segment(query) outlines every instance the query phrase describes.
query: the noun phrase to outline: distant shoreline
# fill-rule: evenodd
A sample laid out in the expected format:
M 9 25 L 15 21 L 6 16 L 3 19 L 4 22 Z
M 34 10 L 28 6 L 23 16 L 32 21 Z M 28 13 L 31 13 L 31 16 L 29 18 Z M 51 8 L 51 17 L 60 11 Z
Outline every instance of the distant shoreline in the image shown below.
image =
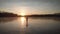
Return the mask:
M 3 13 L 0 13 L 0 17 L 60 17 L 60 13 L 56 14 L 50 14 L 38 15 L 34 15 L 36 14 L 32 15 L 27 15 L 23 16 L 11 13 L 5 13 L 7 12 Z

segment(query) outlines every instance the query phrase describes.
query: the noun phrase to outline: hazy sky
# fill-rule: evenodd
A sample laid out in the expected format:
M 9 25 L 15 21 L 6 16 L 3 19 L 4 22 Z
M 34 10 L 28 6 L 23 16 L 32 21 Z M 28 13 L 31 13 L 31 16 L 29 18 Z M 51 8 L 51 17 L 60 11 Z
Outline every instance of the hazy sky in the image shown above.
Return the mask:
M 0 10 L 4 10 L 8 12 L 11 12 L 19 14 L 22 12 L 24 12 L 28 14 L 46 14 L 55 13 L 59 13 L 60 11 L 60 0 L 0 0 Z

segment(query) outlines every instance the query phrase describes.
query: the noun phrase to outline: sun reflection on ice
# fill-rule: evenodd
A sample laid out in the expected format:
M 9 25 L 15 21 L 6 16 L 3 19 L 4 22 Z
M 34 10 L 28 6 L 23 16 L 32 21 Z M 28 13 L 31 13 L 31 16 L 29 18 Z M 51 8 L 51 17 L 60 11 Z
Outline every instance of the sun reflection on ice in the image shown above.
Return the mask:
M 25 17 L 21 17 L 21 21 L 22 25 L 24 25 L 26 20 Z
M 26 17 L 21 17 L 21 26 L 22 28 L 26 28 L 28 25 L 28 18 Z

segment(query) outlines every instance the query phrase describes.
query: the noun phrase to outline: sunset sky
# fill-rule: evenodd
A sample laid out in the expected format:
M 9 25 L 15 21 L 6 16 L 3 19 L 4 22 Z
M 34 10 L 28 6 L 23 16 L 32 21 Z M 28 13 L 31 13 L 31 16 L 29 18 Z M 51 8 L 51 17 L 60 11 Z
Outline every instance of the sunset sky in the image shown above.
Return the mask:
M 60 0 L 0 0 L 0 10 L 2 11 L 3 10 L 7 12 L 10 12 L 18 14 L 24 13 L 27 14 L 46 14 L 59 13 L 60 11 Z

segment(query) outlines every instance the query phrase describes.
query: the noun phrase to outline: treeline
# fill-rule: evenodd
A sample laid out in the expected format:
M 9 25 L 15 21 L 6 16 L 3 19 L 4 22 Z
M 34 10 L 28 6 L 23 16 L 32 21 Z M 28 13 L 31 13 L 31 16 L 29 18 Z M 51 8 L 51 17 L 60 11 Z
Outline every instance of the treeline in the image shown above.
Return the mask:
M 19 15 L 15 14 L 6 12 L 0 12 L 0 17 L 17 17 Z
M 60 17 L 60 13 L 56 13 L 54 14 L 48 14 L 36 15 L 30 15 L 30 17 Z
M 60 13 L 56 13 L 54 14 L 43 14 L 37 15 L 39 14 L 29 15 L 25 15 L 25 17 L 60 17 Z M 0 17 L 21 17 L 23 16 L 19 15 L 12 13 L 4 12 L 0 12 Z

